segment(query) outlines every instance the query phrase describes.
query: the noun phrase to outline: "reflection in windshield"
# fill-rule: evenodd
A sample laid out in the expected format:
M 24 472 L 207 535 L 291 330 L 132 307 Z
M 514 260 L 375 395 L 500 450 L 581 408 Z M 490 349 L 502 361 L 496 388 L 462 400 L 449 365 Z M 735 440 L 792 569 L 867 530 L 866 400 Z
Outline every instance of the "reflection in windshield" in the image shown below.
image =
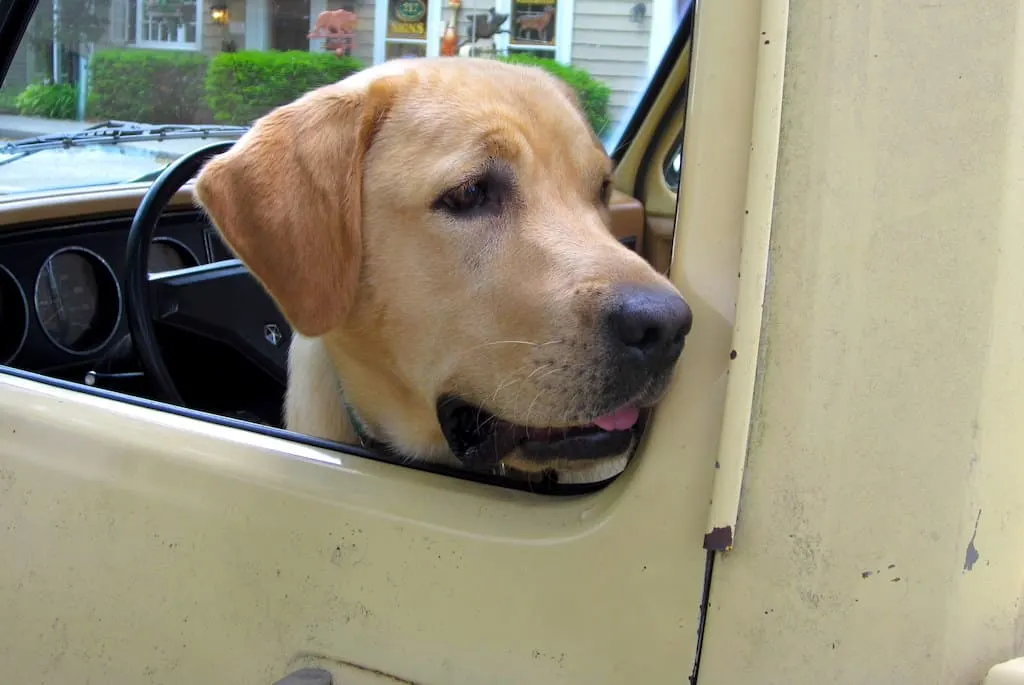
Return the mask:
M 178 157 L 193 150 L 197 144 L 215 140 L 238 139 L 249 127 L 208 126 L 148 125 L 132 122 L 107 122 L 75 131 L 64 131 L 39 135 L 14 141 L 0 141 L 0 194 L 18 192 L 19 187 L 35 190 L 123 182 L 153 181 L 159 172 Z M 33 122 L 37 126 L 53 125 L 57 122 Z M 101 148 L 113 146 L 119 149 L 106 151 Z M 51 154 L 39 156 L 42 151 Z M 90 148 L 87 154 L 81 151 Z
M 534 64 L 565 80 L 576 91 L 593 130 L 609 145 L 632 110 L 691 0 L 41 0 L 0 91 L 0 139 L 14 140 L 59 132 L 74 132 L 103 121 L 145 122 L 149 124 L 228 124 L 246 126 L 258 117 L 304 93 L 385 60 L 421 56 L 480 57 Z M 197 138 L 131 148 L 118 146 L 100 150 L 50 149 L 6 164 L 0 155 L 0 193 L 125 181 L 149 175 L 175 157 L 210 142 Z M 45 173 L 61 166 L 59 177 Z
M 4 161 L 15 156 L 0 154 L 0 194 L 6 194 L 44 190 L 125 182 L 161 170 L 176 157 L 163 153 L 156 149 L 140 149 L 97 147 L 47 150 L 23 157 L 5 165 Z

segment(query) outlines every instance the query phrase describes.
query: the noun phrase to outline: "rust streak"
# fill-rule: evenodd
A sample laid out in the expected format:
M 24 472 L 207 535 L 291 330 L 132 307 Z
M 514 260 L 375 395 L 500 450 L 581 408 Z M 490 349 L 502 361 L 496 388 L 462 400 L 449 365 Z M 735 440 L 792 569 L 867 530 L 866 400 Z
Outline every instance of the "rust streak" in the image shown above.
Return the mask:
M 706 550 L 721 551 L 727 551 L 731 549 L 733 545 L 733 533 L 731 525 L 722 527 L 717 527 L 705 534 L 704 538 L 703 545 Z

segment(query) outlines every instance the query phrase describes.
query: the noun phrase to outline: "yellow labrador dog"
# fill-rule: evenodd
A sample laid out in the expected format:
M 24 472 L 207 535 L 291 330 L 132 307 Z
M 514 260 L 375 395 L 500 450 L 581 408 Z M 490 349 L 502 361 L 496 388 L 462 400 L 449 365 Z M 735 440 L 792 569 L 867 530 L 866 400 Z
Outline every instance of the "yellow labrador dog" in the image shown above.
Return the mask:
M 467 57 L 393 60 L 312 92 L 262 117 L 231 150 L 208 163 L 196 181 L 198 200 L 234 251 L 274 299 L 296 332 L 290 353 L 285 419 L 287 429 L 340 442 L 374 442 L 405 458 L 448 463 L 466 468 L 554 473 L 560 482 L 600 481 L 621 471 L 634 444 L 639 411 L 656 403 L 665 390 L 691 324 L 691 311 L 677 290 L 640 257 L 619 243 L 608 229 L 612 164 L 588 125 L 569 87 L 538 69 Z

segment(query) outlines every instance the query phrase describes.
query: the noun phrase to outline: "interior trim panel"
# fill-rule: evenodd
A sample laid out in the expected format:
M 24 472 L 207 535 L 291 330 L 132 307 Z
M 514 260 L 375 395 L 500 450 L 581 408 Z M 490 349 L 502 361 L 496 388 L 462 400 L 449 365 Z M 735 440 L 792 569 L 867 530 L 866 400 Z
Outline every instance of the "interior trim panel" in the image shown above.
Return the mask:
M 124 298 L 121 288 L 126 242 L 131 222 L 130 215 L 116 218 L 94 219 L 56 226 L 26 224 L 9 227 L 0 237 L 0 357 L 0 363 L 42 373 L 55 373 L 64 368 L 98 361 L 129 334 L 124 317 Z M 149 252 L 153 272 L 157 272 L 206 264 L 234 257 L 199 210 L 169 212 L 163 217 Z

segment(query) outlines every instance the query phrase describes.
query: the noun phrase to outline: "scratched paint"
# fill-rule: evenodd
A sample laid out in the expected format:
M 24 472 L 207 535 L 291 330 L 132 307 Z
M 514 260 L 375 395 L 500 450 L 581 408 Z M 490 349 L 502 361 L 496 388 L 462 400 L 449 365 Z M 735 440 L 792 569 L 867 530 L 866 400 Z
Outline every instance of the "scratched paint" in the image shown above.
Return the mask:
M 965 572 L 971 571 L 979 559 L 980 555 L 975 545 L 976 537 L 981 514 L 981 509 L 979 509 L 974 526 L 974 528 L 966 550 L 964 566 L 963 568 Z

